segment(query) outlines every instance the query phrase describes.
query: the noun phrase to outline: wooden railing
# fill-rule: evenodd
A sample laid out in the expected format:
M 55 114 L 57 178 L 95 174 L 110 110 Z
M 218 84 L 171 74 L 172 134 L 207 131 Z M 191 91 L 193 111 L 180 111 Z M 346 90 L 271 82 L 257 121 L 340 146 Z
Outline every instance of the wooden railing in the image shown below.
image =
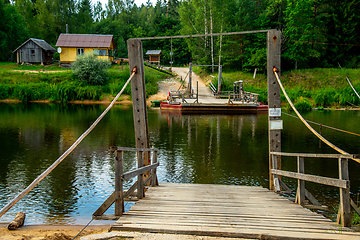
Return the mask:
M 107 199 L 92 215 L 97 219 L 108 220 L 110 219 L 115 220 L 119 218 L 123 214 L 124 210 L 124 203 L 125 199 L 129 198 L 135 191 L 137 189 L 136 197 L 139 199 L 145 197 L 145 186 L 149 185 L 153 187 L 158 186 L 158 182 L 157 178 L 156 169 L 159 165 L 159 162 L 157 162 L 157 155 L 158 149 L 116 147 L 112 149 L 116 152 L 115 169 L 115 190 Z M 123 151 L 137 151 L 137 158 L 138 168 L 129 172 L 123 173 Z M 137 176 L 137 181 L 126 191 L 123 190 L 123 182 L 130 179 Z M 115 215 L 103 215 L 105 212 L 114 202 L 115 204 Z M 144 158 L 152 159 L 152 164 L 144 166 Z M 153 152 L 152 158 L 150 158 L 150 153 Z
M 338 187 L 340 190 L 340 199 L 339 210 L 337 218 L 337 222 L 343 226 L 347 227 L 351 226 L 351 207 L 353 207 L 360 216 L 360 210 L 350 198 L 350 183 L 348 167 L 348 159 L 357 158 L 353 155 L 331 154 L 317 154 L 295 153 L 274 152 L 270 152 L 272 163 L 270 170 L 270 179 L 273 179 L 274 183 L 275 191 L 280 192 L 281 187 L 287 191 L 291 191 L 277 176 L 283 176 L 298 179 L 298 184 L 296 194 L 295 202 L 301 205 L 305 205 L 305 196 L 312 203 L 320 207 L 320 203 L 305 189 L 305 181 L 308 181 L 331 186 Z M 323 158 L 338 159 L 339 164 L 339 178 L 332 178 L 307 174 L 305 174 L 304 162 L 304 158 Z M 293 172 L 281 170 L 278 169 L 279 160 L 281 156 L 289 156 L 297 158 L 297 172 Z

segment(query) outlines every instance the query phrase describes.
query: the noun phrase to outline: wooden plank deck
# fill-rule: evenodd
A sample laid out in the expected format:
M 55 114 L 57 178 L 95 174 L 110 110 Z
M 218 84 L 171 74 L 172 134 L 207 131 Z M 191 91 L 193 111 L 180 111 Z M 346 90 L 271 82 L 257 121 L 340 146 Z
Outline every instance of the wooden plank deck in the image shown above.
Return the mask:
M 146 193 L 146 197 L 140 200 L 111 227 L 111 231 L 130 231 L 183 234 L 205 236 L 217 236 L 241 238 L 264 239 L 343 239 L 351 240 L 360 239 L 360 233 L 354 232 L 350 229 L 344 228 L 324 217 L 300 206 L 275 193 L 261 187 L 220 185 L 198 184 L 183 184 L 161 183 L 159 187 L 152 187 Z

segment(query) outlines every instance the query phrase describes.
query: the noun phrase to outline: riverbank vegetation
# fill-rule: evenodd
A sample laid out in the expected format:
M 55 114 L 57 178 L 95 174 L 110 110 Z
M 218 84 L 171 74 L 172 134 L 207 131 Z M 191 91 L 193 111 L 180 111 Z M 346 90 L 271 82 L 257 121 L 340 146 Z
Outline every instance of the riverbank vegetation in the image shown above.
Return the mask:
M 360 2 L 352 0 L 337 1 L 333 0 L 316 1 L 300 0 L 295 1 L 285 0 L 230 0 L 226 1 L 216 0 L 203 1 L 197 0 L 175 0 L 151 2 L 137 6 L 134 1 L 122 0 L 109 0 L 104 9 L 100 1 L 92 4 L 90 0 L 38 1 L 34 3 L 29 0 L 0 0 L 0 12 L 5 19 L 0 24 L 0 34 L 3 40 L 0 44 L 0 61 L 15 61 L 16 57 L 12 51 L 30 37 L 43 39 L 54 47 L 60 33 L 66 32 L 66 25 L 70 33 L 83 34 L 113 34 L 116 47 L 115 57 L 127 58 L 127 42 L 129 38 L 220 33 L 269 29 L 279 29 L 282 33 L 282 78 L 290 96 L 299 106 L 312 107 L 359 105 L 359 101 L 344 82 L 347 74 L 357 87 L 357 75 L 351 76 L 351 68 L 356 69 L 360 68 Z M 247 90 L 261 93 L 260 100 L 266 102 L 266 93 L 265 86 L 260 77 L 266 72 L 266 33 L 246 34 L 248 35 L 204 36 L 196 38 L 143 40 L 144 57 L 147 50 L 162 49 L 161 65 L 169 65 L 172 61 L 174 66 L 183 66 L 191 62 L 195 64 L 222 65 L 224 70 L 224 87 L 235 75 L 248 76 Z M 95 87 L 82 85 L 72 79 L 72 74 L 60 76 L 71 80 L 55 84 L 50 93 L 30 93 L 22 99 L 44 98 L 36 95 L 45 95 L 61 101 L 74 98 L 87 99 L 100 99 L 105 95 L 100 92 L 111 94 L 117 83 L 111 80 L 102 90 Z M 58 81 L 55 73 L 48 81 L 49 76 L 40 74 L 41 83 Z M 26 90 L 12 90 L 10 96 L 20 97 L 14 93 L 23 94 Z M 258 69 L 257 81 L 250 81 L 255 68 Z M 347 69 L 337 72 L 338 63 Z M 3 86 L 3 92 L 9 92 L 9 86 Z M 155 87 L 150 83 L 149 91 L 154 91 Z M 214 67 L 206 70 L 214 74 Z M 59 54 L 55 53 L 54 60 L 59 59 Z M 34 89 L 43 87 L 35 85 Z
M 360 106 L 360 100 L 350 86 L 346 79 L 348 77 L 357 91 L 360 92 L 360 69 L 347 69 L 325 68 L 316 68 L 312 69 L 303 69 L 287 71 L 281 73 L 281 80 L 290 98 L 298 109 L 305 109 L 331 107 Z M 260 94 L 259 101 L 266 103 L 267 99 L 267 79 L 265 74 L 257 74 L 255 80 L 252 73 L 237 71 L 233 72 L 222 72 L 222 91 L 233 91 L 233 81 L 244 80 L 244 90 Z M 197 69 L 196 71 L 204 77 L 210 77 L 213 84 L 217 87 L 218 75 L 212 77 L 204 70 Z M 281 94 L 281 100 L 284 104 L 287 102 L 283 94 Z M 284 108 L 291 108 L 288 104 Z
M 206 0 L 170 0 L 166 1 L 158 0 L 154 5 L 150 2 L 137 6 L 134 1 L 124 0 L 108 0 L 105 8 L 100 1 L 80 0 L 46 1 L 40 0 L 35 2 L 28 0 L 0 0 L 0 13 L 4 17 L 0 25 L 0 35 L 2 40 L 0 44 L 0 61 L 17 58 L 11 52 L 30 37 L 43 39 L 54 47 L 60 33 L 65 33 L 67 25 L 69 33 L 84 34 L 113 34 L 116 47 L 115 57 L 127 57 L 127 42 L 129 38 L 182 35 L 206 34 L 271 29 L 279 29 L 282 33 L 282 70 L 337 67 L 339 63 L 346 68 L 358 68 L 360 63 L 360 2 L 352 0 L 324 0 L 320 1 L 306 0 L 291 1 L 287 0 Z M 144 53 L 148 50 L 162 49 L 161 65 L 169 65 L 171 60 L 174 65 L 181 66 L 188 63 L 224 65 L 224 69 L 251 71 L 255 68 L 264 73 L 266 64 L 266 33 L 220 36 L 205 36 L 196 38 L 147 40 L 143 42 Z M 56 53 L 55 58 L 60 57 Z
M 82 81 L 73 74 L 72 70 L 60 68 L 56 65 L 49 66 L 33 65 L 19 65 L 11 63 L 0 63 L 0 100 L 7 99 L 14 99 L 22 101 L 31 101 L 44 100 L 66 102 L 76 100 L 91 100 L 95 101 L 102 100 L 111 100 L 121 89 L 130 75 L 128 66 L 113 65 L 108 71 L 109 79 L 105 85 L 92 85 Z M 158 89 L 157 82 L 167 77 L 167 75 L 156 71 L 152 69 L 145 68 L 146 80 L 146 94 L 149 96 L 157 93 Z M 130 85 L 125 89 L 124 94 L 128 95 L 132 94 Z

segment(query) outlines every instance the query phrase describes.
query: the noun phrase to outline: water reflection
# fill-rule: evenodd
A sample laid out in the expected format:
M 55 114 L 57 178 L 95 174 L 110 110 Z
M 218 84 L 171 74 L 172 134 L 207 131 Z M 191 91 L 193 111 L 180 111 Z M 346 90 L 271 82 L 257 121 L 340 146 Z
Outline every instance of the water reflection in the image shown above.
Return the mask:
M 164 112 L 154 109 L 149 109 L 149 126 L 151 146 L 159 149 L 158 157 L 161 164 L 158 171 L 160 182 L 229 184 L 242 185 L 254 185 L 268 187 L 268 149 L 267 114 L 237 115 L 183 115 L 179 112 Z M 135 147 L 133 126 L 132 109 L 116 105 L 68 158 L 63 162 L 8 213 L 1 218 L 0 222 L 11 221 L 17 211 L 27 212 L 27 224 L 56 223 L 86 223 L 91 219 L 91 215 L 114 190 L 114 154 L 109 150 L 109 146 L 118 146 Z M 27 104 L 0 104 L 0 162 L 2 167 L 0 171 L 0 205 L 3 206 L 20 192 L 59 157 L 93 122 L 106 107 L 95 105 Z M 284 152 L 335 153 L 327 146 L 319 147 L 319 142 L 298 120 L 287 116 L 283 116 L 284 126 L 282 133 L 282 148 Z M 308 112 L 304 117 L 310 120 L 356 132 L 360 112 Z M 307 173 L 331 177 L 338 177 L 337 160 L 319 159 L 305 159 L 305 169 Z M 351 153 L 360 153 L 358 137 L 335 132 L 323 128 L 323 135 L 335 144 Z M 338 189 L 309 183 L 305 187 L 324 204 L 335 205 L 338 200 Z M 350 161 L 350 174 L 352 195 L 360 191 L 360 179 L 357 174 L 360 169 L 360 165 Z M 136 165 L 135 153 L 124 152 L 124 171 L 132 170 Z M 282 169 L 296 171 L 296 159 L 283 158 Z M 283 179 L 292 187 L 297 186 L 294 179 Z M 129 187 L 134 182 L 128 181 L 125 187 Z
M 267 128 L 256 128 L 259 121 L 261 125 L 267 122 L 267 115 L 187 115 L 173 114 L 170 112 L 158 112 L 153 114 L 157 114 L 159 119 L 166 120 L 166 124 L 159 124 L 155 134 L 151 141 L 160 149 L 160 159 L 164 157 L 164 164 L 160 168 L 164 167 L 165 176 L 163 176 L 164 181 L 173 182 L 204 183 L 233 184 L 244 184 L 267 185 L 267 177 L 257 170 L 261 168 L 261 164 L 242 160 L 247 156 L 251 158 L 255 156 L 261 159 L 267 156 Z M 249 177 L 253 171 L 257 172 L 255 178 Z M 263 166 L 267 169 L 267 163 L 263 162 Z M 258 151 L 263 148 L 266 151 Z

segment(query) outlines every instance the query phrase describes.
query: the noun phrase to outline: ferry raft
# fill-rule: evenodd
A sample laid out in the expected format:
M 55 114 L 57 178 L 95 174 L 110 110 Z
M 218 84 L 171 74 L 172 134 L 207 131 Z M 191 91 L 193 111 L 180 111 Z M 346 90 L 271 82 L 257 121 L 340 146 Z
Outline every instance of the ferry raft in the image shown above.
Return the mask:
M 171 110 L 180 111 L 183 113 L 194 113 L 198 112 L 219 113 L 256 113 L 260 111 L 268 111 L 268 106 L 258 102 L 258 93 L 245 92 L 243 89 L 243 81 L 240 80 L 234 83 L 234 91 L 224 91 L 219 94 L 213 94 L 212 96 L 200 95 L 198 93 L 194 94 L 187 91 L 170 91 L 166 101 L 160 101 L 160 109 L 166 111 Z

